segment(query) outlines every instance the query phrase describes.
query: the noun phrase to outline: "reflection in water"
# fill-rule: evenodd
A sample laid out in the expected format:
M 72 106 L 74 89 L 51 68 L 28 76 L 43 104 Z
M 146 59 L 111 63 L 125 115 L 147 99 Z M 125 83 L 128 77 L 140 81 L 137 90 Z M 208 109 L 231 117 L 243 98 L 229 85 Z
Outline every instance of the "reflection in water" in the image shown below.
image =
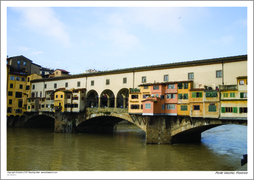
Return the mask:
M 53 133 L 51 129 L 40 129 L 18 128 L 8 129 L 7 134 L 7 170 L 10 171 L 219 171 L 231 171 L 238 168 L 243 154 L 247 153 L 247 126 L 227 125 L 218 127 L 207 131 L 202 134 L 202 142 L 197 144 L 154 145 L 146 145 L 145 139 L 145 132 L 133 125 L 129 124 L 119 124 L 116 132 L 112 134 L 79 134 Z

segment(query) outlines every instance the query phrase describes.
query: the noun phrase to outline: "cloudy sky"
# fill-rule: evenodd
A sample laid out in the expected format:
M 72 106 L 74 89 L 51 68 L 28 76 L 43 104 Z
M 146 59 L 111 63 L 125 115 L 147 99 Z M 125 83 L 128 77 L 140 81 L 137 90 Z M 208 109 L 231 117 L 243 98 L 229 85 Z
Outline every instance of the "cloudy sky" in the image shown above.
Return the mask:
M 107 70 L 120 69 L 132 67 L 143 66 L 204 59 L 247 54 L 247 6 L 243 4 L 241 5 L 228 2 L 229 7 L 222 7 L 218 3 L 216 7 L 210 4 L 201 7 L 185 4 L 156 4 L 150 7 L 146 4 L 133 5 L 129 6 L 114 5 L 106 7 L 102 5 L 88 5 L 81 7 L 74 4 L 64 7 L 60 4 L 48 5 L 45 8 L 35 4 L 29 7 L 24 5 L 20 6 L 10 5 L 6 7 L 7 32 L 7 45 L 6 52 L 9 57 L 22 55 L 30 59 L 35 63 L 45 67 L 56 69 L 57 68 L 68 70 L 72 74 L 83 73 L 86 69 Z

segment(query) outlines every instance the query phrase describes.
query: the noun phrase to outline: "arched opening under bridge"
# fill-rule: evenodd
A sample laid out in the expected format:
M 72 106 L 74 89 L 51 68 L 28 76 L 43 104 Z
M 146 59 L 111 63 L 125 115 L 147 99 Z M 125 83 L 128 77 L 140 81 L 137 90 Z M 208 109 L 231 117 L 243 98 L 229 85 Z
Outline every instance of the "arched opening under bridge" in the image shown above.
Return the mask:
M 55 119 L 49 116 L 43 115 L 37 115 L 39 116 L 34 116 L 28 119 L 24 124 L 25 127 L 29 127 L 44 128 L 50 128 L 54 129 L 55 123 Z
M 117 130 L 116 128 L 117 128 L 118 123 L 122 122 L 120 123 L 132 124 L 136 126 L 143 131 L 142 129 L 135 124 L 128 121 L 124 119 L 112 116 L 96 116 L 98 117 L 91 118 L 85 121 L 84 121 L 76 127 L 76 132 L 79 133 L 83 132 L 84 133 L 111 133 Z

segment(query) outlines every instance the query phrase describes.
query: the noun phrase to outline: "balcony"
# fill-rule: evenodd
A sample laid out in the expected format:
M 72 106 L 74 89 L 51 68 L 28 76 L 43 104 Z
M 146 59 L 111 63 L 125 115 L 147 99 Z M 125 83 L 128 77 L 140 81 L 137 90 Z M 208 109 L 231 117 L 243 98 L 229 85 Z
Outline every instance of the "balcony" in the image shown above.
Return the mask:
M 130 94 L 136 93 L 140 93 L 140 89 L 134 88 L 130 88 Z
M 219 85 L 219 89 L 222 90 L 237 90 L 237 85 Z

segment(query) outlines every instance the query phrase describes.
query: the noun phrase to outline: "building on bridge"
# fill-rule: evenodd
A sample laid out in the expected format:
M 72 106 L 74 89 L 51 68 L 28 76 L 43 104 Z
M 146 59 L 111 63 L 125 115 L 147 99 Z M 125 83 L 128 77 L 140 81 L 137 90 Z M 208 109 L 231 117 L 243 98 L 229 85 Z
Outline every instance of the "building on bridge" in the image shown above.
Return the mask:
M 237 85 L 224 85 L 220 86 L 221 94 L 221 118 L 224 119 L 233 119 L 231 118 L 240 119 L 247 119 L 247 112 L 248 108 L 247 103 L 247 76 L 240 76 L 236 78 L 237 80 Z
M 54 106 L 60 103 L 63 108 L 62 111 L 69 111 L 70 106 L 72 106 L 72 111 L 76 112 L 81 111 L 83 106 L 88 107 L 128 108 L 130 113 L 138 113 L 143 114 L 144 106 L 149 102 L 146 98 L 150 93 L 150 103 L 158 104 L 158 100 L 164 96 L 164 102 L 160 101 L 160 113 L 167 113 L 172 115 L 193 116 L 191 112 L 191 108 L 196 108 L 202 110 L 202 102 L 203 104 L 203 116 L 208 116 L 210 115 L 217 118 L 220 104 L 218 101 L 219 95 L 213 100 L 205 95 L 214 94 L 209 92 L 215 91 L 218 95 L 218 90 L 224 86 L 234 85 L 236 77 L 247 77 L 247 54 L 240 56 L 235 56 L 219 58 L 173 63 L 158 65 L 123 69 L 107 71 L 86 73 L 75 75 L 57 76 L 45 79 L 35 79 L 30 81 L 31 93 L 28 95 L 31 101 L 34 100 L 34 105 L 27 103 L 27 111 L 51 111 Z M 66 101 L 66 103 L 56 99 L 56 95 L 61 92 L 57 90 L 65 88 L 64 97 L 68 97 L 68 92 L 74 89 L 84 89 L 85 93 L 82 97 L 75 101 L 78 108 L 74 110 L 73 104 Z M 196 97 L 198 92 L 202 92 L 202 100 L 198 102 L 201 99 L 191 100 L 193 89 L 204 88 L 204 90 L 196 91 Z M 159 84 L 159 91 L 154 85 Z M 147 86 L 144 84 L 155 84 L 152 86 Z M 160 86 L 165 89 L 160 92 Z M 201 112 L 194 116 L 201 116 Z M 165 88 L 169 85 L 171 89 Z M 244 89 L 242 93 L 244 97 Z M 72 96 L 75 94 L 72 91 Z M 175 84 L 171 82 L 177 82 Z M 157 103 L 155 99 L 157 97 Z

